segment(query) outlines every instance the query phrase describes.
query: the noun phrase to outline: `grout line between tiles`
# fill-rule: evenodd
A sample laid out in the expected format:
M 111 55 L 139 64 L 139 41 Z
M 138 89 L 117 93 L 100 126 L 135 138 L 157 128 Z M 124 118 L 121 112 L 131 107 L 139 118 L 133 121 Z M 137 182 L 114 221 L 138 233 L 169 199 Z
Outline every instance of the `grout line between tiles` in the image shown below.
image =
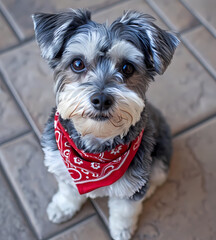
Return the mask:
M 174 139 L 177 138 L 182 135 L 186 133 L 188 133 L 188 135 L 191 131 L 195 130 L 201 126 L 205 124 L 214 119 L 216 119 L 216 113 L 213 114 L 201 120 L 194 124 L 192 124 L 192 125 L 185 128 L 174 134 L 173 134 L 172 138 Z
M 16 140 L 27 135 L 33 131 L 29 130 L 31 129 L 24 131 L 23 132 L 16 135 L 7 139 L 0 143 L 0 147 L 8 143 Z
M 31 222 L 27 213 L 24 208 L 24 207 L 15 190 L 12 183 L 11 182 L 3 166 L 2 167 L 1 159 L 0 160 L 0 171 L 5 179 L 6 183 L 7 182 L 10 191 L 13 196 L 14 200 L 18 207 L 20 211 L 20 212 L 24 218 L 29 228 L 29 229 L 32 233 L 35 238 L 38 239 L 38 237 L 34 228 Z M 1 158 L 1 154 L 0 157 Z
M 184 38 L 182 36 L 178 36 L 181 41 L 183 44 L 188 50 L 196 59 L 203 67 L 214 80 L 216 81 L 216 72 L 212 66 L 208 63 L 196 49 L 197 48 L 194 48 L 192 44 L 188 43 L 190 42 L 188 41 Z
M 103 225 L 107 233 L 110 238 L 111 240 L 112 238 L 110 234 L 108 221 L 106 219 L 101 209 L 97 205 L 92 198 L 91 200 L 90 198 L 90 201 L 97 214 Z
M 82 223 L 83 223 L 88 220 L 94 217 L 95 216 L 97 215 L 94 213 L 92 214 L 91 214 L 85 218 L 80 220 L 81 221 L 79 221 L 75 223 L 70 226 L 68 226 L 63 229 L 59 231 L 54 233 L 55 234 L 52 234 L 49 236 L 45 238 L 39 240 L 51 240 L 52 238 L 57 236 L 65 232 L 71 228 L 73 228 Z
M 165 24 L 166 26 L 167 24 L 167 27 L 171 29 L 174 33 L 179 34 L 179 33 L 175 26 L 173 25 L 175 24 L 172 24 L 164 12 L 158 7 L 156 3 L 150 0 L 144 0 L 149 6 L 159 17 Z
M 2 2 L 0 0 L 0 11 L 9 25 L 12 30 L 15 34 L 19 41 L 20 41 L 24 40 L 25 36 L 24 35 L 18 26 L 16 22 L 7 10 Z
M 8 19 L 2 11 L 1 6 L 1 1 L 0 3 L 0 14 L 1 14 L 3 19 L 4 19 L 8 26 L 7 26 L 11 31 L 13 35 L 16 39 L 18 43 L 19 44 L 21 40 L 20 39 L 18 35 L 17 34 L 17 33 L 11 25 L 9 21 L 8 20 Z M 17 45 L 16 42 L 15 45 Z
M 99 13 L 101 11 L 109 9 L 113 7 L 122 3 L 128 2 L 133 0 L 120 0 L 116 2 L 113 2 L 112 4 L 105 6 L 103 6 L 94 10 L 91 11 L 93 15 L 94 14 Z
M 202 26 L 200 23 L 197 23 L 197 24 L 191 27 L 191 26 L 180 31 L 179 32 L 180 35 L 185 34 L 189 32 L 193 31 L 198 28 Z
M 0 50 L 0 55 L 13 50 L 22 46 L 32 41 L 34 41 L 35 37 L 33 36 L 31 37 L 30 37 L 26 39 L 19 43 L 4 49 Z
M 150 0 L 145 0 L 147 3 L 151 8 L 159 17 L 167 26 L 171 31 L 176 32 L 178 37 L 181 41 L 182 43 L 194 57 L 203 67 L 212 78 L 216 81 L 216 72 L 207 62 L 195 48 L 177 32 L 175 27 L 166 16 L 155 3 Z
M 20 97 L 13 85 L 9 79 L 9 78 L 2 68 L 0 70 L 0 76 L 8 89 L 8 90 L 13 98 L 18 107 L 21 111 L 23 114 L 23 115 L 32 129 L 34 133 L 37 138 L 38 141 L 40 141 L 41 134 L 33 119 L 27 109 Z
M 185 1 L 186 0 L 179 0 L 186 9 L 201 23 L 210 33 L 215 39 L 216 37 L 216 31 L 214 27 L 209 24 L 210 23 L 197 12 L 190 7 Z

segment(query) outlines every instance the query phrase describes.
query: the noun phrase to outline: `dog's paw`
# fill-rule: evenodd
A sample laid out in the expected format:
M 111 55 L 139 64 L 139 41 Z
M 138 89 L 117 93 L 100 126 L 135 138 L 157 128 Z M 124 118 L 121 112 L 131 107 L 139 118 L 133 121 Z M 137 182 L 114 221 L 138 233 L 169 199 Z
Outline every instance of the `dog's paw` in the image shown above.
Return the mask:
M 135 229 L 131 227 L 122 229 L 123 228 L 119 228 L 117 225 L 116 227 L 112 227 L 110 230 L 112 238 L 115 240 L 127 240 L 131 239 L 131 238 L 133 234 Z
M 114 240 L 127 240 L 131 239 L 131 238 L 134 233 L 136 229 L 136 219 L 132 217 L 133 218 L 128 218 L 125 216 L 121 216 L 123 217 L 117 216 L 119 217 L 110 218 L 110 231 L 111 235 Z
M 130 240 L 135 231 L 137 226 L 138 217 L 141 211 L 142 207 L 142 201 L 133 201 L 126 199 L 122 199 L 110 198 L 109 201 L 110 214 L 109 221 L 110 232 L 113 239 L 116 240 Z
M 60 206 L 53 201 L 48 205 L 47 210 L 47 214 L 50 221 L 54 223 L 61 223 L 66 221 L 70 219 L 74 216 L 77 211 L 77 209 L 72 205 L 68 205 L 68 203 L 65 207 L 65 205 Z

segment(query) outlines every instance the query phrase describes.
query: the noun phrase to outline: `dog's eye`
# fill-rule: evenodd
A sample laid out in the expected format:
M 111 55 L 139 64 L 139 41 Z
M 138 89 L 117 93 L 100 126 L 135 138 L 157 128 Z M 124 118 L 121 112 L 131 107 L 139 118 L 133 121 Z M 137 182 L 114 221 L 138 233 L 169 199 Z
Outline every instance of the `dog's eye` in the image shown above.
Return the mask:
M 84 71 L 85 70 L 85 66 L 84 62 L 80 59 L 74 59 L 71 65 L 71 69 L 76 73 L 79 73 Z
M 124 63 L 122 67 L 122 71 L 124 75 L 125 74 L 127 76 L 131 76 L 134 72 L 134 66 L 130 63 Z

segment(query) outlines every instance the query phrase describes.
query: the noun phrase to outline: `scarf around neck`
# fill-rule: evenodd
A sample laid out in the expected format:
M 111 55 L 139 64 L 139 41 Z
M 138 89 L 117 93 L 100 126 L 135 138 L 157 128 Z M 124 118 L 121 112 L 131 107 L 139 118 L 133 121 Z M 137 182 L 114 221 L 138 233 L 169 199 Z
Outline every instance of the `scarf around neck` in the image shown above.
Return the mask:
M 55 135 L 57 145 L 66 167 L 76 186 L 80 194 L 84 194 L 92 191 L 98 188 L 107 186 L 112 184 L 122 177 L 128 168 L 136 153 L 140 145 L 144 130 L 142 130 L 137 138 L 128 144 L 121 144 L 117 146 L 113 149 L 109 151 L 105 151 L 100 153 L 87 153 L 82 150 L 78 149 L 73 141 L 67 131 L 61 124 L 59 120 L 59 114 L 60 113 L 56 112 L 54 121 Z

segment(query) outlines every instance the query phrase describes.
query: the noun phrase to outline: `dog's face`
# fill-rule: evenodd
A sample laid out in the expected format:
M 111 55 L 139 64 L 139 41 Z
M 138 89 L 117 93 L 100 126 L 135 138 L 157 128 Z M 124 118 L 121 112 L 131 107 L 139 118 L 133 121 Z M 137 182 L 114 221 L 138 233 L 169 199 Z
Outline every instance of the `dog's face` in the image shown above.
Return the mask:
M 156 73 L 161 74 L 165 71 L 171 60 L 175 49 L 178 44 L 178 39 L 172 34 L 160 29 L 152 23 L 153 19 L 149 16 L 133 11 L 128 12 L 109 26 L 96 23 L 90 20 L 90 12 L 82 10 L 71 10 L 68 12 L 53 14 L 34 14 L 33 19 L 35 28 L 36 38 L 41 49 L 42 55 L 54 70 L 56 101 L 58 111 L 63 119 L 71 119 L 76 129 L 83 137 L 88 136 L 104 139 L 111 139 L 118 135 L 122 137 L 126 135 L 131 125 L 135 125 L 139 121 L 141 113 L 145 106 L 145 94 L 149 83 L 153 78 Z

